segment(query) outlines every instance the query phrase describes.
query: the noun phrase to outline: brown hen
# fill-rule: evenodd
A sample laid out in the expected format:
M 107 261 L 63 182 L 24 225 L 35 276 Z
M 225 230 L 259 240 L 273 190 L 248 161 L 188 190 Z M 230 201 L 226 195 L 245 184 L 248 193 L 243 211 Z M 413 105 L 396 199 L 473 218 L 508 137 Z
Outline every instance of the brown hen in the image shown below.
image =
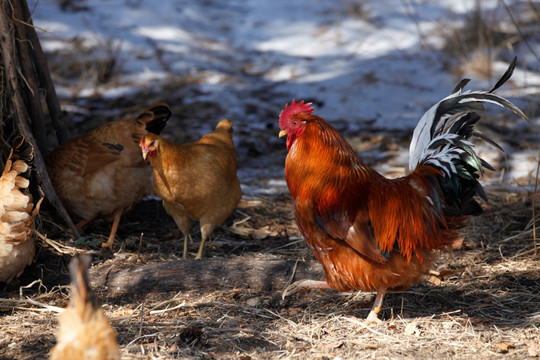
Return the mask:
M 38 194 L 35 198 L 35 204 L 29 190 L 31 169 L 33 160 L 33 146 L 20 136 L 15 139 L 13 148 L 8 158 L 0 180 L 0 282 L 9 282 L 14 278 L 20 276 L 27 265 L 31 263 L 35 254 L 35 249 L 33 236 L 34 224 L 33 219 L 39 211 L 43 197 L 38 185 L 34 186 Z
M 219 122 L 214 132 L 204 135 L 198 142 L 179 145 L 170 142 L 157 135 L 149 134 L 142 138 L 141 145 L 143 156 L 148 158 L 153 168 L 153 186 L 155 194 L 162 198 L 164 207 L 168 214 L 172 216 L 184 236 L 183 258 L 187 258 L 188 240 L 192 221 L 199 221 L 201 230 L 201 243 L 196 258 L 202 257 L 206 241 L 216 226 L 224 222 L 237 206 L 241 198 L 241 191 L 240 182 L 237 176 L 237 165 L 236 152 L 232 136 L 233 121 L 224 119 Z
M 170 109 L 166 104 L 160 103 L 149 108 L 134 120 L 119 120 L 105 124 L 81 136 L 74 138 L 59 146 L 49 154 L 46 160 L 47 170 L 54 187 L 65 207 L 72 213 L 84 219 L 76 225 L 79 229 L 94 219 L 102 218 L 113 222 L 109 238 L 102 246 L 109 247 L 113 245 L 119 222 L 123 213 L 128 210 L 145 196 L 150 195 L 152 190 L 150 181 L 151 169 L 141 155 L 139 145 L 140 138 L 148 133 L 159 134 L 172 114 Z

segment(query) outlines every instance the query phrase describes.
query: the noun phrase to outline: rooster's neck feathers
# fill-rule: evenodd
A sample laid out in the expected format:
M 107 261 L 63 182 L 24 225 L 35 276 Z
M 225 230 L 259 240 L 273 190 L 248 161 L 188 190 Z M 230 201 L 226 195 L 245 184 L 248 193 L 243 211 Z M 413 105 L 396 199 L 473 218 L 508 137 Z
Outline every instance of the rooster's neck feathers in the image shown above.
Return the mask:
M 373 171 L 365 165 L 350 145 L 336 129 L 322 118 L 314 115 L 303 116 L 309 119 L 306 123 L 304 132 L 296 138 L 289 151 L 286 171 L 290 174 L 295 173 L 302 177 L 309 173 L 320 178 L 315 187 L 324 189 L 326 180 L 331 182 L 333 186 L 337 186 L 343 189 L 347 188 L 352 184 L 368 178 L 367 172 L 376 177 Z

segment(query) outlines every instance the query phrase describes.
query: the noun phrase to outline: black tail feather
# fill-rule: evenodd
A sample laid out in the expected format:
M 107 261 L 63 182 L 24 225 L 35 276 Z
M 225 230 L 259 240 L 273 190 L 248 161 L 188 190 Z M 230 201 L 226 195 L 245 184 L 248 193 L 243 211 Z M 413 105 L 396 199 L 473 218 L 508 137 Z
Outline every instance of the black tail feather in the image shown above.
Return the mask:
M 163 103 L 159 103 L 154 105 L 141 114 L 136 120 L 146 123 L 146 130 L 151 133 L 159 135 L 166 125 L 168 121 L 172 115 L 172 112 L 169 106 Z
M 462 91 L 466 85 L 470 82 L 470 79 L 464 78 L 466 79 L 462 79 L 454 88 L 451 93 L 452 94 L 453 94 L 459 91 Z
M 512 75 L 517 61 L 517 57 L 514 57 L 508 68 L 498 81 L 488 92 L 491 93 L 493 92 L 503 85 Z
M 490 103 L 498 105 L 529 121 L 523 111 L 506 99 L 493 93 L 505 83 L 512 76 L 516 63 L 515 58 L 504 74 L 489 91 L 483 91 L 463 92 L 463 88 L 469 81 L 465 78 L 454 88 L 451 94 L 427 111 L 416 128 L 411 143 L 409 168 L 413 169 L 419 165 L 427 165 L 432 166 L 440 170 L 441 174 L 435 176 L 444 197 L 444 214 L 453 216 L 476 215 L 482 213 L 482 208 L 475 199 L 477 197 L 487 200 L 486 194 L 478 180 L 485 170 L 495 170 L 491 165 L 477 154 L 472 142 L 475 138 L 483 141 L 501 150 L 500 146 L 492 140 L 474 129 L 475 124 L 480 120 L 480 114 L 484 109 L 483 103 Z

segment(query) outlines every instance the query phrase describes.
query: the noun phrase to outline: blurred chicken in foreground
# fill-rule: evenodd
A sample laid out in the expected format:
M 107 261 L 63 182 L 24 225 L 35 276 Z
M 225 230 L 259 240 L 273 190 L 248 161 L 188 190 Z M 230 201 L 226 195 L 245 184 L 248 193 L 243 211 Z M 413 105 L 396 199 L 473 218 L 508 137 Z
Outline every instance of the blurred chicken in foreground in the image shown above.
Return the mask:
M 166 104 L 158 103 L 145 111 L 134 120 L 117 120 L 101 126 L 81 136 L 74 138 L 59 146 L 47 156 L 46 165 L 51 181 L 66 209 L 84 219 L 76 225 L 79 229 L 96 218 L 103 218 L 113 222 L 109 238 L 102 246 L 109 247 L 113 245 L 121 215 L 146 196 L 151 194 L 150 168 L 141 155 L 139 145 L 140 138 L 148 133 L 159 134 L 165 126 L 172 113 Z
M 143 137 L 140 144 L 144 158 L 148 157 L 153 169 L 153 186 L 155 194 L 162 198 L 164 207 L 168 214 L 173 217 L 177 225 L 183 233 L 184 239 L 183 257 L 187 258 L 188 240 L 192 221 L 199 221 L 201 230 L 201 243 L 196 258 L 202 257 L 206 241 L 216 226 L 224 222 L 237 206 L 241 198 L 241 191 L 240 182 L 237 176 L 237 165 L 236 152 L 232 137 L 233 123 L 229 119 L 224 119 L 219 122 L 214 132 L 204 135 L 198 142 L 179 145 L 170 142 L 156 135 L 150 134 Z
M 59 326 L 57 334 L 57 343 L 50 352 L 50 360 L 105 360 L 120 359 L 120 354 L 116 339 L 116 333 L 110 324 L 102 309 L 96 303 L 95 298 L 90 288 L 87 271 L 90 265 L 90 256 L 81 256 L 72 258 L 69 267 L 72 283 L 71 300 L 69 306 L 59 317 Z
M 29 190 L 33 158 L 33 146 L 21 136 L 15 138 L 13 148 L 6 162 L 0 181 L 0 282 L 9 282 L 14 278 L 20 276 L 27 265 L 31 263 L 35 254 L 35 249 L 33 236 L 34 218 L 39 211 L 43 196 L 37 183 L 33 185 L 38 195 L 34 200 Z

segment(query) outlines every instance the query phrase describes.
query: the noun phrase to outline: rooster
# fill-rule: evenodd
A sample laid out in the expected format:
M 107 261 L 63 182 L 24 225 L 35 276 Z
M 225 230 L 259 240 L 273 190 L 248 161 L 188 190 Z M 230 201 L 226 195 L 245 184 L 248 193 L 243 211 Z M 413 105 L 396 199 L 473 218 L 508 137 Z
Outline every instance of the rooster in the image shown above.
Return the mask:
M 241 191 L 240 182 L 237 176 L 237 163 L 235 146 L 232 138 L 233 122 L 227 119 L 222 119 L 218 124 L 213 132 L 206 134 L 197 142 L 179 145 L 170 142 L 154 134 L 149 134 L 143 137 L 140 144 L 144 158 L 148 158 L 153 168 L 153 187 L 155 194 L 162 198 L 164 207 L 167 212 L 174 220 L 184 236 L 183 258 L 187 257 L 189 235 L 191 227 L 191 221 L 200 221 L 201 241 L 196 259 L 202 258 L 206 240 L 211 234 L 216 226 L 224 222 L 237 206 L 241 198 Z
M 59 327 L 57 333 L 57 343 L 50 352 L 50 360 L 70 360 L 74 359 L 87 360 L 107 360 L 120 359 L 120 353 L 116 339 L 116 333 L 110 324 L 102 309 L 97 304 L 89 284 L 88 275 L 88 269 L 91 257 L 87 256 L 75 257 L 70 262 L 69 267 L 72 283 L 71 299 L 69 307 L 59 316 Z
M 345 292 L 357 290 L 377 292 L 376 299 L 366 321 L 370 323 L 380 322 L 378 317 L 386 291 L 402 291 L 420 280 L 429 270 L 435 258 L 435 250 L 446 248 L 459 238 L 458 229 L 469 215 L 478 215 L 483 211 L 475 199 L 476 195 L 486 199 L 484 191 L 478 180 L 484 169 L 494 169 L 476 153 L 470 139 L 477 138 L 495 145 L 493 141 L 473 130 L 474 124 L 482 117 L 476 112 L 483 110 L 482 102 L 493 103 L 508 109 L 526 120 L 526 115 L 509 101 L 492 93 L 511 77 L 515 63 L 515 58 L 508 70 L 490 91 L 462 92 L 468 80 L 463 80 L 450 95 L 439 102 L 426 112 L 415 129 L 410 147 L 410 174 L 396 179 L 387 179 L 365 164 L 336 129 L 321 117 L 314 115 L 311 104 L 293 101 L 279 114 L 280 136 L 287 135 L 286 145 L 288 152 L 285 164 L 285 176 L 294 204 L 296 222 L 309 247 L 324 269 L 326 281 L 300 280 L 285 288 L 284 297 L 304 289 L 330 288 Z
M 94 219 L 103 218 L 113 222 L 108 241 L 101 246 L 108 247 L 113 245 L 119 223 L 122 215 L 145 196 L 150 195 L 152 188 L 150 179 L 151 170 L 140 154 L 139 141 L 147 133 L 159 134 L 166 124 L 172 113 L 167 104 L 159 103 L 146 110 L 134 120 L 119 120 L 107 123 L 83 135 L 70 140 L 59 146 L 47 156 L 46 163 L 50 179 L 64 206 L 72 213 L 82 218 L 76 227 L 81 228 Z
M 33 236 L 34 224 L 34 219 L 39 211 L 43 196 L 41 190 L 37 184 L 33 184 L 37 196 L 32 196 L 29 189 L 32 169 L 33 163 L 33 146 L 20 135 L 14 140 L 14 145 L 6 162 L 5 167 L 0 178 L 0 282 L 8 282 L 21 275 L 26 266 L 32 262 L 35 254 L 35 248 Z

